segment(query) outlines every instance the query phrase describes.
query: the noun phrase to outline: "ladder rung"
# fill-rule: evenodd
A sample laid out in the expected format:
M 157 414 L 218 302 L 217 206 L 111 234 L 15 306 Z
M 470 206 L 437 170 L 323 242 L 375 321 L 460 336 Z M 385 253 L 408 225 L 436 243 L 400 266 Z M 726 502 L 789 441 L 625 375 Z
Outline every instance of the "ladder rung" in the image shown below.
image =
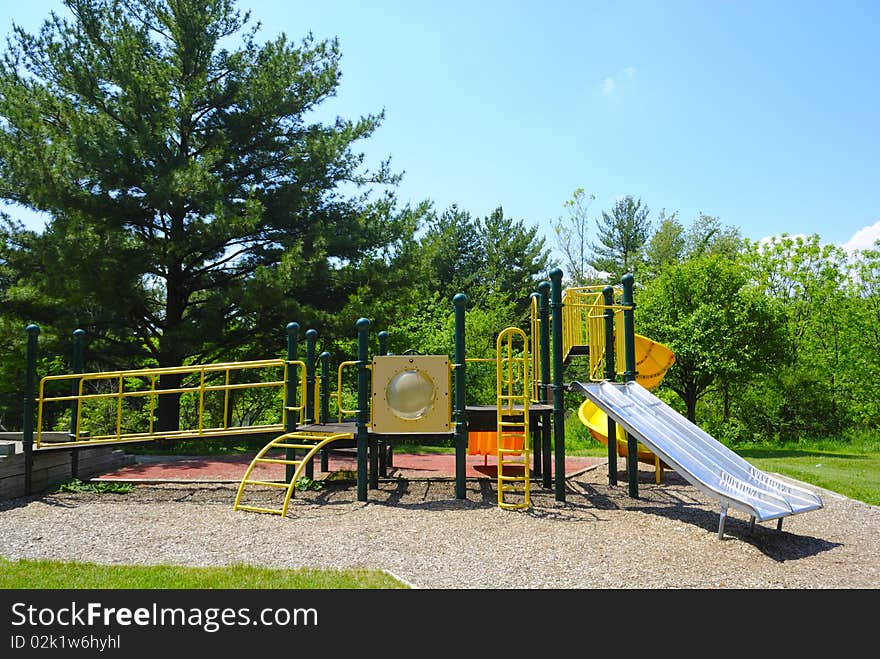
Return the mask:
M 509 454 L 522 454 L 524 451 L 524 449 L 518 449 L 502 448 L 498 447 L 498 453 Z
M 509 482 L 525 482 L 529 480 L 529 478 L 525 476 L 502 476 L 497 477 L 500 481 Z
M 244 510 L 249 511 L 258 512 L 281 515 L 283 511 L 276 509 L 271 509 L 253 506 L 244 505 L 238 504 L 235 509 L 238 510 Z
M 315 444 L 296 444 L 280 443 L 271 445 L 275 448 L 300 449 L 310 450 L 310 449 L 314 448 Z
M 286 488 L 290 485 L 288 483 L 276 482 L 264 481 L 250 480 L 246 480 L 242 482 L 246 484 L 265 486 L 271 487 Z
M 278 464 L 299 465 L 302 461 L 284 459 L 270 458 L 257 458 L 253 461 L 257 462 Z

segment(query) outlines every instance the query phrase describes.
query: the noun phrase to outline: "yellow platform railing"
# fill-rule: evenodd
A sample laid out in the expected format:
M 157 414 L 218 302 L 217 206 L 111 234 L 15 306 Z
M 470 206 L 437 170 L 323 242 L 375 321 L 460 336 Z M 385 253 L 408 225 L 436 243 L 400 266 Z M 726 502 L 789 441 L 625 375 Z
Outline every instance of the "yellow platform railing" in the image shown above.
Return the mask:
M 619 304 L 605 305 L 602 291 L 605 286 L 591 286 L 566 289 L 563 294 L 562 321 L 562 354 L 564 360 L 581 349 L 589 354 L 589 377 L 593 380 L 604 380 L 605 332 L 605 311 L 610 308 L 614 311 L 615 343 L 615 368 L 618 373 L 623 373 L 624 338 L 623 325 L 623 306 Z M 614 289 L 615 300 L 623 292 L 619 289 Z
M 46 405 L 76 403 L 75 430 L 68 441 L 51 441 L 52 447 L 163 439 L 183 439 L 231 434 L 254 434 L 284 430 L 287 413 L 297 414 L 300 422 L 303 418 L 306 387 L 305 365 L 302 361 L 264 360 L 60 375 L 43 377 L 39 383 L 36 441 L 37 449 L 43 444 L 42 437 Z M 277 422 L 232 425 L 231 420 L 231 392 L 273 388 L 278 391 Z M 156 429 L 156 416 L 160 395 L 192 395 L 197 398 L 195 419 L 189 428 L 162 431 Z M 100 434 L 84 431 L 84 418 L 90 405 L 98 401 L 107 401 Z M 290 368 L 297 369 L 297 385 L 299 405 L 285 406 L 284 390 Z M 169 388 L 159 387 L 162 376 L 179 376 L 185 384 Z M 208 411 L 207 398 L 222 395 L 222 404 Z M 77 392 L 63 395 L 49 395 L 48 390 L 61 387 Z M 233 382 L 234 373 L 248 373 L 251 381 Z M 218 423 L 212 420 L 218 416 L 222 421 Z

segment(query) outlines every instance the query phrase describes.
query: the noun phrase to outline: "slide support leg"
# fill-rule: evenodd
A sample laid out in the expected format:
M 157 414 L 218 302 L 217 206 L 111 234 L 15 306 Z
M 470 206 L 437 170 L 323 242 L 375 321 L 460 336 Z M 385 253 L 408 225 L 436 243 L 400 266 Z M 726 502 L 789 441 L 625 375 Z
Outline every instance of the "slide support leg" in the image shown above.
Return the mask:
M 718 532 L 718 540 L 722 540 L 723 538 L 725 522 L 727 517 L 728 507 L 727 505 L 722 505 L 720 512 Z

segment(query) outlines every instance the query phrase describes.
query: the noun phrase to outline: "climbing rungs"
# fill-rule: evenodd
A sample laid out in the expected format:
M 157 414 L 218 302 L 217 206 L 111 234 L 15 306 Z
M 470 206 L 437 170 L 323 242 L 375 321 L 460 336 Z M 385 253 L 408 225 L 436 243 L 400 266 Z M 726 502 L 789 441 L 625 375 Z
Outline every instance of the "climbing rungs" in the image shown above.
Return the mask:
M 238 504 L 240 505 L 235 506 L 235 510 L 241 510 L 264 513 L 281 515 L 284 511 L 277 509 L 272 509 L 253 506 L 244 505 Z
M 285 482 L 266 481 L 250 480 L 245 480 L 241 482 L 245 483 L 244 484 L 264 486 L 282 488 L 286 488 L 290 485 Z
M 529 478 L 525 476 L 499 476 L 499 481 L 510 482 L 526 482 Z
M 275 438 L 264 447 L 251 462 L 240 483 L 232 509 L 280 515 L 284 517 L 297 482 L 303 471 L 319 451 L 329 444 L 341 439 L 351 439 L 355 436 L 351 433 L 311 433 L 295 431 Z M 284 489 L 283 507 L 279 509 L 263 508 L 265 507 L 243 505 L 239 503 L 247 485 Z M 255 480 L 248 478 L 258 463 L 281 464 L 295 466 L 292 476 L 284 482 Z M 306 452 L 300 460 L 285 458 L 268 458 L 263 455 L 274 449 L 292 449 Z
M 301 463 L 301 461 L 297 460 L 280 459 L 272 458 L 256 458 L 255 461 L 261 463 L 283 464 L 290 465 L 297 465 Z

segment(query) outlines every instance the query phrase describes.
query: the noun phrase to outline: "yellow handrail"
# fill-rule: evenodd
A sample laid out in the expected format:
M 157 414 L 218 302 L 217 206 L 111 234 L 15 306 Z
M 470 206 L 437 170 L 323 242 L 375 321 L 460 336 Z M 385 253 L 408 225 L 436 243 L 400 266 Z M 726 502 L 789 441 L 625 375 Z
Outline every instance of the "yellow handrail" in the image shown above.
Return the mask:
M 291 406 L 283 405 L 280 411 L 281 423 L 273 424 L 229 426 L 230 391 L 263 388 L 278 388 L 283 392 L 290 368 L 299 369 L 299 385 L 300 399 L 305 402 L 305 364 L 301 361 L 286 361 L 281 358 L 240 362 L 232 362 L 174 367 L 146 368 L 100 372 L 45 376 L 39 382 L 36 445 L 40 449 L 42 442 L 44 407 L 47 403 L 78 402 L 74 436 L 67 442 L 52 442 L 52 446 L 67 446 L 150 439 L 171 438 L 178 439 L 236 433 L 258 433 L 283 429 L 287 413 L 298 413 L 302 420 L 305 404 Z M 154 431 L 154 420 L 157 400 L 160 395 L 192 393 L 198 395 L 196 428 L 166 431 Z M 83 402 L 114 398 L 116 402 L 114 430 L 111 434 L 82 436 Z M 124 401 L 148 396 L 149 402 L 146 428 L 138 431 L 123 432 Z M 282 368 L 282 379 L 232 384 L 229 375 L 234 371 L 258 370 L 271 368 Z M 205 393 L 223 392 L 223 425 L 206 427 Z M 157 380 L 165 375 L 198 376 L 198 384 L 193 386 L 180 386 L 164 389 L 157 388 Z M 46 396 L 47 384 L 62 381 L 77 382 L 77 393 L 58 396 Z M 117 390 L 101 393 L 83 393 L 88 382 L 112 382 Z M 149 388 L 126 391 L 126 380 L 149 381 Z M 222 374 L 224 384 L 210 384 L 205 376 L 210 374 Z
M 343 378 L 342 376 L 344 368 L 356 366 L 360 363 L 356 360 L 342 361 L 337 370 L 337 390 L 335 393 L 337 404 L 337 417 L 339 422 L 342 422 L 346 415 L 355 415 L 358 411 L 357 409 L 349 410 L 343 408 L 342 395 L 342 391 L 343 387 L 342 382 Z
M 589 377 L 593 380 L 604 380 L 605 331 L 604 314 L 610 307 L 614 312 L 615 369 L 617 373 L 623 373 L 624 337 L 622 327 L 624 306 L 616 302 L 606 306 L 602 292 L 605 286 L 590 286 L 566 289 L 563 295 L 562 322 L 562 352 L 565 360 L 575 348 L 587 348 L 589 355 Z M 614 287 L 614 300 L 622 293 L 621 289 Z

